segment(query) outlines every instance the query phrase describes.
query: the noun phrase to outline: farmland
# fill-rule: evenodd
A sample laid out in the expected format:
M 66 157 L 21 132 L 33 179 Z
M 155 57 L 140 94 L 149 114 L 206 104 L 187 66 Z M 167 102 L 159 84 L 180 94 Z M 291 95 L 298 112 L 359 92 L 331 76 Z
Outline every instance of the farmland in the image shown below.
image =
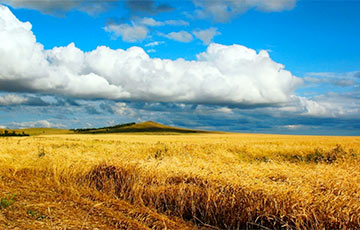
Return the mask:
M 0 137 L 0 229 L 217 229 L 286 228 L 290 229 L 351 228 L 360 228 L 360 137 L 291 136 L 281 135 L 246 134 L 193 134 L 171 135 L 142 135 L 138 134 L 69 134 L 22 137 Z

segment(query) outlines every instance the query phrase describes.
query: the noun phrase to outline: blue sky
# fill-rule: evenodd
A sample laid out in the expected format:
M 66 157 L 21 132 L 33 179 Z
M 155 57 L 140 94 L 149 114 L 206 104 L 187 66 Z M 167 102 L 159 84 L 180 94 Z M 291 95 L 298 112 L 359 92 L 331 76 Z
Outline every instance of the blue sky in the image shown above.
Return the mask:
M 360 1 L 329 1 L 287 0 L 249 1 L 237 0 L 215 1 L 196 0 L 182 1 L 129 0 L 95 1 L 80 0 L 63 2 L 50 0 L 36 1 L 2 0 L 0 11 L 0 127 L 14 128 L 31 127 L 52 127 L 73 128 L 102 126 L 128 122 L 152 120 L 172 125 L 192 128 L 244 132 L 337 135 L 360 135 L 360 29 Z

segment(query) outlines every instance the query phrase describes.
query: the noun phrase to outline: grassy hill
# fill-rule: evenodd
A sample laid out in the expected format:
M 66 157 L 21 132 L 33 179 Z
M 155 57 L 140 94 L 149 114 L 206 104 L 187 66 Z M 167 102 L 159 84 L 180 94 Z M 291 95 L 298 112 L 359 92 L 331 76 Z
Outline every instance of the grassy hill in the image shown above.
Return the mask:
M 62 134 L 73 134 L 74 132 L 70 130 L 66 129 L 48 128 L 28 128 L 24 129 L 14 130 L 17 132 L 23 132 L 32 136 L 35 135 L 45 135 Z
M 10 132 L 14 132 L 18 134 L 25 133 L 31 136 L 38 135 L 44 135 L 67 134 L 92 134 L 121 133 L 158 134 L 181 134 L 204 133 L 216 133 L 209 131 L 197 130 L 181 128 L 174 127 L 165 125 L 151 121 L 140 123 L 134 123 L 120 124 L 118 125 L 99 128 L 74 129 L 68 130 L 69 129 L 46 128 L 31 128 L 12 130 L 6 129 Z M 0 129 L 0 133 L 4 133 L 5 130 Z
M 136 124 L 137 123 L 131 123 L 120 125 L 113 126 L 94 129 L 80 129 L 72 130 L 76 133 L 87 134 L 112 133 L 157 133 L 155 134 L 164 133 L 213 133 L 209 131 L 196 130 L 181 128 L 174 127 L 165 125 L 151 121 L 147 121 L 147 122 L 140 123 Z

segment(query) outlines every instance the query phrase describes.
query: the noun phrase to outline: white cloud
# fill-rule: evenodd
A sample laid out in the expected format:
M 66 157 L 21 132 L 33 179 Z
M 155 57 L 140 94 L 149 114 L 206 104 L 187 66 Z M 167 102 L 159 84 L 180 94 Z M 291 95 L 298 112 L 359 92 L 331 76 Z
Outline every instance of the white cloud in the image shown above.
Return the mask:
M 163 26 L 167 25 L 174 26 L 188 26 L 189 24 L 189 23 L 183 20 L 174 20 L 156 21 L 155 19 L 147 17 L 146 17 L 139 19 L 135 20 L 135 23 L 147 26 L 153 26 L 151 27 L 159 26 Z
M 296 0 L 243 0 L 228 0 L 218 1 L 196 0 L 192 0 L 197 8 L 196 15 L 201 18 L 210 17 L 214 18 L 214 20 L 220 22 L 224 22 L 229 20 L 239 14 L 242 14 L 250 9 L 254 8 L 261 11 L 276 12 L 293 9 L 296 4 Z
M 46 120 L 39 120 L 39 121 L 21 122 L 12 122 L 11 125 L 17 128 L 60 128 L 65 126 L 60 124 L 55 124 L 50 122 Z
M 145 26 L 133 24 L 132 25 L 126 24 L 110 24 L 104 27 L 105 31 L 110 33 L 114 35 L 112 36 L 115 38 L 121 37 L 123 41 L 130 42 L 134 42 L 143 41 L 147 36 L 149 31 L 148 30 Z
M 298 96 L 292 96 L 288 104 L 280 108 L 280 111 L 284 111 L 293 113 L 297 113 L 300 115 L 310 116 L 321 117 L 331 117 L 335 116 L 333 111 L 329 107 L 329 105 L 325 105 L 317 102 L 313 100 Z
M 331 104 L 327 105 L 325 104 L 321 104 L 313 100 L 310 100 L 306 98 L 300 97 L 299 98 L 300 105 L 299 108 L 303 110 L 302 114 L 304 115 L 317 116 L 325 117 L 327 116 L 332 117 L 330 116 L 335 116 L 334 113 L 335 111 L 331 109 Z
M 151 49 L 147 50 L 147 53 L 155 53 L 157 51 L 154 49 Z
M 7 129 L 7 127 L 3 125 L 0 125 L 0 129 Z
M 143 18 L 139 20 L 138 19 L 138 23 L 143 25 L 150 26 L 163 26 L 164 24 L 164 22 L 157 21 L 152 18 L 144 17 L 146 18 Z
M 178 26 L 187 26 L 190 24 L 186 21 L 182 20 L 167 20 L 163 23 L 165 23 L 165 25 Z
M 163 41 L 156 41 L 152 42 L 145 44 L 145 47 L 152 47 L 160 45 L 166 43 Z
M 343 117 L 356 118 L 360 112 L 360 101 L 352 96 L 348 96 L 343 94 L 329 93 L 325 95 L 321 95 L 310 99 L 304 97 L 292 95 L 289 100 L 287 104 L 282 106 L 279 110 L 292 113 L 297 114 L 304 116 L 319 117 L 326 117 L 330 118 Z
M 206 45 L 210 44 L 214 36 L 221 34 L 221 33 L 216 30 L 218 29 L 213 27 L 208 29 L 202 30 L 197 30 L 193 31 L 193 33 L 195 36 L 195 37 L 199 39 Z
M 169 39 L 181 42 L 187 43 L 192 41 L 193 40 L 193 36 L 189 33 L 185 31 L 180 31 L 178 32 L 172 32 L 168 34 L 162 35 L 165 37 Z
M 295 130 L 299 129 L 303 127 L 303 125 L 286 125 L 281 127 L 291 130 Z
M 57 47 L 50 50 L 44 50 L 43 46 L 37 42 L 31 30 L 31 24 L 18 21 L 8 8 L 0 5 L 0 56 L 5 58 L 0 59 L 0 90 L 30 91 L 54 94 L 60 94 L 72 97 L 93 98 L 121 99 L 141 101 L 179 102 L 217 104 L 270 104 L 287 102 L 302 80 L 294 76 L 290 72 L 285 70 L 283 65 L 275 62 L 271 59 L 266 51 L 259 52 L 240 45 L 227 46 L 218 44 L 210 44 L 205 52 L 197 55 L 197 60 L 187 61 L 182 59 L 174 60 L 151 58 L 141 47 L 132 47 L 126 50 L 119 49 L 115 50 L 101 46 L 90 52 L 83 52 L 72 43 L 65 47 Z M 179 39 L 185 40 L 181 35 Z
M 168 25 L 175 26 L 184 26 L 189 24 L 185 21 L 181 20 L 176 20 L 156 21 L 155 19 L 148 17 L 142 18 L 137 18 L 132 21 L 131 20 L 131 24 L 123 23 L 119 24 L 113 23 L 106 26 L 104 28 L 105 31 L 111 34 L 113 39 L 118 39 L 116 38 L 121 37 L 123 41 L 128 42 L 140 42 L 147 38 L 149 31 L 148 27 L 156 27 Z M 177 38 L 180 36 L 173 35 Z
M 11 105 L 22 104 L 28 101 L 28 99 L 14 94 L 7 94 L 9 95 L 0 96 L 0 105 Z
M 183 110 L 192 111 L 192 113 L 204 115 L 217 116 L 225 116 L 229 115 L 233 116 L 234 115 L 234 111 L 228 107 L 226 106 L 219 106 L 207 105 L 203 104 L 205 105 L 197 105 L 195 109 L 193 110 L 187 110 L 192 108 L 188 108 L 184 107 L 182 108 Z M 238 116 L 238 114 L 235 115 Z M 181 108 L 180 105 L 179 107 Z
M 232 109 L 231 109 L 227 107 L 222 107 L 220 108 L 219 108 L 215 110 L 216 112 L 225 113 L 233 113 Z
M 125 113 L 128 108 L 126 104 L 127 103 L 117 103 L 112 107 L 114 112 L 120 115 L 126 114 Z
M 132 108 L 128 107 L 126 103 L 120 102 L 118 103 L 116 103 L 112 108 L 115 113 L 121 116 L 125 116 L 132 117 L 136 115 L 135 109 L 134 111 Z

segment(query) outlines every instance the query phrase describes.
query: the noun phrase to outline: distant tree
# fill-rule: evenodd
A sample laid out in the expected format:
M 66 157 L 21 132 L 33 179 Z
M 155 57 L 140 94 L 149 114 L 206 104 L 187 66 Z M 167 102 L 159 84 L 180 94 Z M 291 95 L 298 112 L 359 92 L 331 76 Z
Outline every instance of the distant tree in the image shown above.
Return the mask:
M 12 131 L 4 130 L 4 131 L 0 133 L 0 136 L 29 136 L 29 134 L 23 133 L 25 132 L 19 133 L 14 132 L 16 131 Z

